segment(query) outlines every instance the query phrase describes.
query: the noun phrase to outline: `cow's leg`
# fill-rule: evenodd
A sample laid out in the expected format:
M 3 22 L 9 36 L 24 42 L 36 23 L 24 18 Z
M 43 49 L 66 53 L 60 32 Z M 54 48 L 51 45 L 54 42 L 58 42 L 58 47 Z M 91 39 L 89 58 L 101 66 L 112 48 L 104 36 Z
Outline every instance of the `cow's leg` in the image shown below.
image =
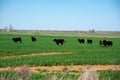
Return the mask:
M 112 44 L 109 45 L 112 47 Z
M 21 43 L 22 43 L 21 39 L 20 42 Z
M 114 43 L 111 43 L 111 48 L 113 44 Z
M 59 43 L 55 43 L 58 45 L 59 45 Z
M 104 44 L 105 47 L 108 47 L 106 46 L 108 45 Z

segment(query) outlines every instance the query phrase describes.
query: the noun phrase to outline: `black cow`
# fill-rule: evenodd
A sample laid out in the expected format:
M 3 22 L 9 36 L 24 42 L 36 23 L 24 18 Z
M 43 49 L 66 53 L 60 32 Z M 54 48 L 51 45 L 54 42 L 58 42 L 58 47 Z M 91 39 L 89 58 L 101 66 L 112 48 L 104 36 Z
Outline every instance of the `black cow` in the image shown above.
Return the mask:
M 17 37 L 19 38 L 13 38 L 11 39 L 15 42 L 20 42 L 21 43 L 22 42 L 21 37 Z
M 106 41 L 107 46 L 111 47 L 110 46 L 112 47 L 113 43 L 112 41 Z
M 99 43 L 101 46 L 109 46 L 109 47 L 113 45 L 113 42 L 112 41 L 100 40 Z
M 92 40 L 91 39 L 87 39 L 87 43 L 90 44 L 92 44 Z
M 35 42 L 36 40 L 36 38 L 32 36 L 31 37 L 32 42 Z
M 83 39 L 78 39 L 79 44 L 80 43 L 84 43 L 86 41 Z
M 62 46 L 65 41 L 64 39 L 55 39 L 53 40 L 58 46 L 60 43 Z

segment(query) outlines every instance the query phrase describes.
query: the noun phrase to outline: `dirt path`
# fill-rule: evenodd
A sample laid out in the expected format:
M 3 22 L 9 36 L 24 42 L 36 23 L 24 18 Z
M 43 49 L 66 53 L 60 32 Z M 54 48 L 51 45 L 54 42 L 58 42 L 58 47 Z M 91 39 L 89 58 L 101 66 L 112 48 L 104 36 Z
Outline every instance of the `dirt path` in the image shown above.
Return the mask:
M 95 70 L 119 70 L 120 72 L 120 65 L 74 65 L 72 66 L 44 66 L 32 67 L 28 67 L 30 71 L 35 72 L 33 73 L 38 73 L 40 71 L 46 71 L 51 72 L 56 71 L 60 71 L 64 69 L 67 69 L 71 71 L 77 71 L 89 69 L 97 71 Z M 18 67 L 12 68 L 13 67 L 9 67 L 5 68 L 0 68 L 0 71 L 4 71 L 11 70 L 19 71 L 22 67 Z
M 47 55 L 51 55 L 64 54 L 70 54 L 72 52 L 46 52 L 44 53 L 37 53 L 27 54 L 19 55 L 7 56 L 0 57 L 2 59 L 12 58 L 16 58 L 17 56 L 17 58 L 21 57 L 30 56 L 40 56 Z

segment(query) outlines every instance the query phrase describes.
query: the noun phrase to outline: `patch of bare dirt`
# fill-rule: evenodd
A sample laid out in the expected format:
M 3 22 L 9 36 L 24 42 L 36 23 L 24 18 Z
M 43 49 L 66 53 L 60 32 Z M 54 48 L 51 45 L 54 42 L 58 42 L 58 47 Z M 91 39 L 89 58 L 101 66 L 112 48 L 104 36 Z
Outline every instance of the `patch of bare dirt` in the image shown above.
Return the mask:
M 50 55 L 63 54 L 70 54 L 70 52 L 46 52 L 44 53 L 36 53 L 28 54 L 18 55 L 14 56 L 16 55 L 10 56 L 8 56 L 0 57 L 1 59 L 12 58 L 16 58 L 17 56 L 17 58 L 21 57 L 30 56 L 37 56 Z
M 89 69 L 94 71 L 101 70 L 115 70 L 120 71 L 120 65 L 73 65 L 71 66 L 44 66 L 30 67 L 29 68 L 32 72 L 37 73 L 40 71 L 46 71 L 51 72 L 56 71 L 60 71 L 64 69 L 67 69 L 71 71 L 83 71 Z M 5 68 L 0 68 L 0 71 L 3 71 L 12 70 L 18 71 L 22 68 L 20 67 L 11 68 L 13 67 L 7 67 Z

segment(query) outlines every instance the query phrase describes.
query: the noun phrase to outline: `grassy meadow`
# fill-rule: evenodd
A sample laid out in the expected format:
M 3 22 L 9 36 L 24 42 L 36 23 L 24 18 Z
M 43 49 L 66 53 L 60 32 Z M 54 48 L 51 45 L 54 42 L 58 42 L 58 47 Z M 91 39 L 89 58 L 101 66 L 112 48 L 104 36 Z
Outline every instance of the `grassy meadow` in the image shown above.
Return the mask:
M 0 68 L 7 67 L 12 67 L 23 66 L 25 65 L 33 67 L 36 66 L 46 66 L 71 65 L 120 65 L 120 33 L 116 32 L 106 32 L 108 33 L 102 32 L 104 33 L 98 32 L 94 33 L 82 32 L 63 32 L 39 31 L 24 31 L 6 32 L 2 32 L 4 31 L 0 32 Z M 33 73 L 29 74 L 29 79 L 24 79 L 27 80 L 46 80 L 50 79 L 53 80 L 52 77 L 56 78 L 55 77 L 59 78 L 64 74 L 60 75 L 62 74 L 58 72 L 58 73 L 41 74 L 40 72 L 39 74 Z M 109 70 L 107 71 L 98 71 L 100 80 L 118 80 L 120 79 L 119 74 L 120 76 L 120 71 L 113 71 Z M 9 77 L 13 80 L 17 80 L 17 77 L 19 77 L 19 74 L 13 71 L 0 71 L 0 79 L 7 80 L 5 79 L 9 79 Z M 113 46 L 111 47 L 103 47 L 99 45 L 99 40 L 104 40 L 102 39 L 114 41 L 113 42 Z M 76 74 L 66 74 L 64 78 L 61 80 L 76 80 L 78 79 L 80 75 Z M 86 41 L 84 44 L 80 44 L 77 40 L 78 38 L 83 39 L 92 39 L 93 41 L 93 43 L 88 45 Z M 56 43 L 52 40 L 56 38 L 57 39 L 61 38 L 65 40 L 65 41 L 64 45 L 56 45 Z M 14 43 L 12 40 L 13 37 L 21 37 L 22 39 L 22 43 Z M 46 54 L 51 53 L 57 53 L 55 52 L 60 52 L 61 54 L 44 55 L 36 55 L 38 54 L 42 54 L 42 53 Z M 37 38 L 37 40 L 36 42 L 32 42 L 31 40 L 31 36 L 33 36 Z M 33 56 L 28 56 L 33 54 L 37 54 Z M 65 53 L 71 53 L 69 54 L 62 54 L 64 52 Z M 27 56 L 22 56 L 22 55 L 26 55 Z M 23 76 L 24 78 L 24 73 Z
M 109 39 L 106 35 L 106 37 L 103 37 L 103 35 L 95 37 L 85 36 L 83 37 L 76 36 L 58 36 L 52 35 L 54 36 L 43 35 L 42 34 L 37 32 L 37 35 L 35 32 L 30 34 L 24 32 L 18 33 L 17 31 L 15 35 L 15 33 L 5 34 L 1 33 L 0 36 L 0 67 L 15 66 L 27 65 L 32 66 L 39 66 L 39 65 L 43 66 L 62 65 L 72 65 L 70 64 L 77 65 L 81 65 L 88 64 L 92 65 L 92 64 L 96 65 L 99 64 L 103 65 L 112 64 L 120 64 L 120 38 L 117 37 L 117 38 L 111 36 Z M 69 52 L 72 54 L 61 54 L 38 56 L 28 56 L 18 57 L 17 56 L 27 54 L 31 54 L 35 53 L 36 54 L 45 53 L 48 52 Z M 113 46 L 111 47 L 103 47 L 99 45 L 99 40 L 104 40 L 102 39 L 114 41 L 113 42 Z M 79 38 L 87 39 L 91 39 L 93 40 L 93 44 L 88 44 L 85 42 L 84 44 L 80 44 L 77 40 Z M 56 45 L 55 41 L 54 43 L 53 40 L 55 38 L 60 38 L 65 39 L 65 41 L 64 45 Z M 14 43 L 12 40 L 13 37 L 21 37 L 22 39 L 22 43 Z M 31 36 L 33 36 L 37 38 L 37 40 L 36 42 L 32 42 L 31 40 Z M 3 58 L 6 56 L 15 56 L 17 57 L 12 58 Z M 108 36 L 112 35 L 109 32 Z M 54 33 L 49 33 L 51 34 L 55 33 L 53 32 Z M 89 35 L 88 32 L 87 35 Z M 83 32 L 82 35 L 83 36 Z M 60 32 L 59 33 L 60 35 Z M 65 32 L 64 33 L 65 35 Z M 66 33 L 67 35 L 67 32 Z M 71 33 L 72 35 L 72 32 Z

